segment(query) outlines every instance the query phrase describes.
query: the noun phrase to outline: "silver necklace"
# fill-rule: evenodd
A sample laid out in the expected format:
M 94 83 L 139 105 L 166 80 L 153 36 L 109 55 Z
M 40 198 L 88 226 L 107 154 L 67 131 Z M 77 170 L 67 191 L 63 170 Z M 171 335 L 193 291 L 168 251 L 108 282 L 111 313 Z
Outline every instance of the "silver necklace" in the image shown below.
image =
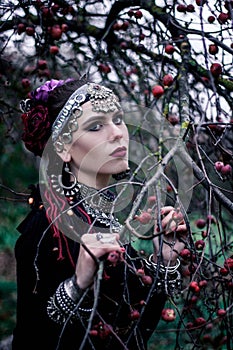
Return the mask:
M 69 205 L 74 207 L 75 203 L 81 203 L 86 213 L 92 217 L 94 223 L 97 222 L 104 225 L 109 228 L 114 232 L 119 232 L 122 228 L 122 226 L 112 213 L 113 205 L 115 198 L 114 194 L 108 190 L 102 191 L 77 182 L 74 186 L 70 186 L 70 188 L 64 188 L 58 180 L 58 176 L 54 175 L 51 175 L 51 182 L 52 186 L 59 194 L 64 195 L 69 199 Z

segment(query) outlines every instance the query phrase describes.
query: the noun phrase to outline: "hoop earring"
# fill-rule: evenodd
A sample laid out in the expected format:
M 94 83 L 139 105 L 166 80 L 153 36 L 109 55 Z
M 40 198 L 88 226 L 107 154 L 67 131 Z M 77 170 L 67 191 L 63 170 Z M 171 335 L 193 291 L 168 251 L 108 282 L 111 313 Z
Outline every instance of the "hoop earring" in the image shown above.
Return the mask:
M 70 170 L 68 163 L 65 163 L 64 170 L 66 173 L 73 177 L 74 180 L 71 186 L 67 186 L 63 184 L 62 179 L 62 175 L 59 175 L 58 178 L 58 182 L 60 186 L 64 189 L 69 190 L 71 190 L 76 187 L 77 183 L 77 179 L 76 177 Z
M 118 181 L 124 179 L 124 178 L 128 178 L 130 175 L 130 168 L 129 168 L 125 171 L 121 172 L 117 174 L 113 174 L 112 177 L 116 180 Z

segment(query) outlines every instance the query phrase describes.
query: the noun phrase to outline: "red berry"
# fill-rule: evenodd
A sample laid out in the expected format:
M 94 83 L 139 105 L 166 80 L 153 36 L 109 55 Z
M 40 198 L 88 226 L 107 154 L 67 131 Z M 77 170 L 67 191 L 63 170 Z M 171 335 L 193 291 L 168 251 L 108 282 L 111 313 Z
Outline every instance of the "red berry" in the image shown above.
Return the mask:
M 177 9 L 178 12 L 186 12 L 187 7 L 185 5 L 181 4 L 179 4 L 176 9 Z
M 188 12 L 195 12 L 195 8 L 192 4 L 188 4 L 190 5 L 187 5 L 186 10 Z
M 193 304 L 197 303 L 197 302 L 199 299 L 199 297 L 195 295 L 193 295 L 190 300 L 191 303 Z
M 45 60 L 38 60 L 37 65 L 39 69 L 43 69 L 42 70 L 47 68 L 47 61 Z
M 43 69 L 45 68 L 41 69 L 38 69 L 38 76 L 43 77 L 50 77 L 50 73 L 49 69 Z
M 220 274 L 223 276 L 227 276 L 229 274 L 229 270 L 227 268 L 223 267 L 221 268 L 220 269 Z
M 153 281 L 151 276 L 147 275 L 145 275 L 141 276 L 141 278 L 142 282 L 146 285 L 151 285 Z
M 66 23 L 63 23 L 61 26 L 61 28 L 62 32 L 66 33 L 68 31 L 69 27 Z
M 195 324 L 198 326 L 203 325 L 207 322 L 206 321 L 203 317 L 199 317 L 195 319 Z
M 192 322 L 188 322 L 186 325 L 186 328 L 189 329 L 193 328 L 194 326 Z
M 50 34 L 53 39 L 58 40 L 61 38 L 62 34 L 62 30 L 60 26 L 56 24 L 57 25 L 54 25 L 51 27 Z
M 128 12 L 128 16 L 131 17 L 135 16 L 134 15 L 134 12 L 131 8 Z
M 17 33 L 20 34 L 26 31 L 24 30 L 26 29 L 24 24 L 23 23 L 19 23 L 17 27 Z
M 206 238 L 207 236 L 207 231 L 203 230 L 205 231 L 202 231 L 201 236 L 202 234 L 202 238 Z
M 178 124 L 179 122 L 179 118 L 176 114 L 172 113 L 169 113 L 167 119 L 173 126 Z
M 125 31 L 129 28 L 130 23 L 128 21 L 124 21 L 122 25 L 121 24 L 121 29 Z
M 209 53 L 213 55 L 217 54 L 219 50 L 217 45 L 213 44 L 210 44 L 209 47 Z
M 111 72 L 111 69 L 108 65 L 104 64 L 100 63 L 102 64 L 99 64 L 99 68 L 98 66 L 100 72 L 102 72 L 106 74 Z
M 199 240 L 195 242 L 195 246 L 197 250 L 203 250 L 204 246 L 205 246 L 205 242 L 203 240 Z
M 224 165 L 224 163 L 220 161 L 216 161 L 215 164 L 215 168 L 217 171 L 221 171 L 221 170 Z
M 141 41 L 144 40 L 146 35 L 143 33 L 142 32 L 139 36 L 139 40 Z
M 211 23 L 213 23 L 215 21 L 215 17 L 213 16 L 209 16 L 208 18 L 208 22 Z
M 115 22 L 113 25 L 113 30 L 118 31 L 121 29 L 121 24 L 119 22 Z
M 171 74 L 168 74 L 164 75 L 164 76 L 162 80 L 164 86 L 171 86 L 174 80 L 172 75 Z
M 135 320 L 139 319 L 140 315 L 139 311 L 135 309 L 132 309 L 129 315 L 129 317 L 131 320 Z
M 233 258 L 227 258 L 224 262 L 224 267 L 227 269 L 233 270 Z
M 26 89 L 30 87 L 30 80 L 28 78 L 24 78 L 24 80 L 23 78 L 21 82 L 23 87 L 24 88 Z
M 207 343 L 212 343 L 212 338 L 210 334 L 204 334 L 202 339 L 204 339 L 202 340 L 206 343 L 209 342 Z
M 219 77 L 222 73 L 222 66 L 218 63 L 213 63 L 210 68 L 210 70 L 213 76 L 215 77 Z
M 35 29 L 32 27 L 26 27 L 26 29 L 25 30 L 27 35 L 29 36 L 33 36 L 35 32 Z
M 229 17 L 228 13 L 222 13 L 224 12 L 220 13 L 218 17 L 218 21 L 220 24 L 224 24 L 228 21 Z
M 144 269 L 140 268 L 138 270 L 137 268 L 136 274 L 140 276 L 146 275 L 145 274 L 145 273 Z
M 55 46 L 50 46 L 50 50 L 49 48 L 51 54 L 56 55 L 59 51 L 59 50 L 58 46 L 57 46 L 53 45 Z
M 175 320 L 176 316 L 174 309 L 170 308 L 164 308 L 162 311 L 161 316 L 164 321 L 171 322 Z
M 165 47 L 165 52 L 168 54 L 173 54 L 175 50 L 175 47 L 171 44 L 167 44 Z
M 198 285 L 199 285 L 200 288 L 206 287 L 208 283 L 206 280 L 201 280 Z
M 184 259 L 190 259 L 191 255 L 191 253 L 189 249 L 185 248 L 182 250 L 181 249 L 180 256 Z
M 220 317 L 224 317 L 226 314 L 226 310 L 222 309 L 218 309 L 217 311 L 217 315 Z
M 98 331 L 93 329 L 91 330 L 90 330 L 89 334 L 92 336 L 98 336 Z
M 142 212 L 140 215 L 135 217 L 135 219 L 139 221 L 142 224 L 147 224 L 151 221 L 152 217 L 150 213 L 146 212 Z
M 106 324 L 100 324 L 99 328 L 98 329 L 98 334 L 101 339 L 106 339 L 108 336 L 112 331 L 112 327 L 110 325 Z
M 152 206 L 155 202 L 156 203 L 157 198 L 155 197 L 157 196 L 149 196 L 148 199 L 148 204 L 151 205 L 152 203 Z
M 196 281 L 192 281 L 191 283 L 190 281 L 189 287 L 193 292 L 198 293 L 199 293 L 200 289 L 200 288 L 197 282 Z
M 201 219 L 201 218 L 197 220 L 196 221 L 196 226 L 201 229 L 202 228 L 204 228 L 206 224 L 206 220 L 205 219 Z
M 232 168 L 230 164 L 228 164 L 224 165 L 221 169 L 222 170 L 220 170 L 222 175 L 230 175 L 232 171 Z
M 129 47 L 128 46 L 127 42 L 124 41 L 120 43 L 120 48 L 124 50 L 125 50 Z
M 209 214 L 208 216 L 207 214 L 207 221 L 212 222 L 210 223 L 215 223 L 216 225 L 216 221 L 217 222 L 215 217 L 213 215 Z
M 139 19 L 143 17 L 143 15 L 141 11 L 139 10 L 137 10 L 134 14 L 135 18 L 138 18 Z
M 164 90 L 162 86 L 160 85 L 155 85 L 152 89 L 152 93 L 154 97 L 159 98 L 164 94 Z
M 51 8 L 54 13 L 58 12 L 60 8 L 61 7 L 57 4 L 54 4 L 54 6 L 53 4 Z

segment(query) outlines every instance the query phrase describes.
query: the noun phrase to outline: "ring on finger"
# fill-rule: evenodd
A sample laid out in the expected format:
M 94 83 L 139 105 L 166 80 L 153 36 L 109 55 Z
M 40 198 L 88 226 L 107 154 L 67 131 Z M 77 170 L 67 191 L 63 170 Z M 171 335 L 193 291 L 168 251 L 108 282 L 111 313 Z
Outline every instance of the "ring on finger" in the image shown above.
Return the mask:
M 102 241 L 100 240 L 104 237 L 103 236 L 99 231 L 97 234 L 96 232 L 96 237 L 97 241 Z

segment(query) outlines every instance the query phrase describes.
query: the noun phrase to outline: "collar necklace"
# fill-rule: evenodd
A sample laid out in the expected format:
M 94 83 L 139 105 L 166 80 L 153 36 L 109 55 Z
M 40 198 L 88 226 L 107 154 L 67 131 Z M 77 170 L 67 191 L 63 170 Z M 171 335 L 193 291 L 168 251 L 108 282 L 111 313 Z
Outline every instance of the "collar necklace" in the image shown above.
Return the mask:
M 121 230 L 122 226 L 112 213 L 115 197 L 115 195 L 109 190 L 99 190 L 77 182 L 74 186 L 72 186 L 68 189 L 62 187 L 59 181 L 58 176 L 54 175 L 51 175 L 51 183 L 53 188 L 61 195 L 65 195 L 68 199 L 69 205 L 73 206 L 77 202 L 81 202 L 87 214 L 91 216 L 93 220 L 105 225 L 105 226 L 110 227 L 114 232 L 118 232 Z

